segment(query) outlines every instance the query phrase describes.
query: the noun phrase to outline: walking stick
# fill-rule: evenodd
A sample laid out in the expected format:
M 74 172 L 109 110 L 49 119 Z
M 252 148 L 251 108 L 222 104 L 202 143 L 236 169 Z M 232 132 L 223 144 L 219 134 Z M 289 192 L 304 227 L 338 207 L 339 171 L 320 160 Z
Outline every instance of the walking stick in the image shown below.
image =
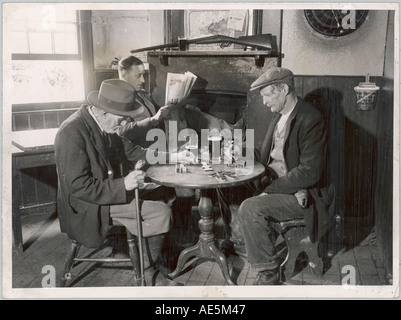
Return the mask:
M 141 285 L 142 286 L 146 286 L 144 271 L 144 258 L 143 249 L 142 222 L 142 218 L 140 210 L 139 201 L 139 187 L 135 189 L 135 201 L 137 216 L 137 232 L 139 251 L 140 263 Z M 142 167 L 143 163 L 140 159 L 135 165 L 135 170 L 139 170 Z

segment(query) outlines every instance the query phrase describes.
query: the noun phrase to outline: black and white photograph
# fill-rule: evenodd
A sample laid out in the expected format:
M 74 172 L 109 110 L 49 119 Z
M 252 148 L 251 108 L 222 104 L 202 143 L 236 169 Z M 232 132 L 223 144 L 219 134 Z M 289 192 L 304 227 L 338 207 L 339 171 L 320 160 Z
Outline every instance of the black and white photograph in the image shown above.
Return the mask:
M 368 298 L 399 299 L 399 3 L 269 2 L 159 3 L 2 2 L 2 170 L 1 247 L 2 297 L 6 299 L 103 299 L 183 299 Z M 241 305 L 234 306 L 236 314 L 241 314 Z M 164 307 L 155 313 L 170 314 Z

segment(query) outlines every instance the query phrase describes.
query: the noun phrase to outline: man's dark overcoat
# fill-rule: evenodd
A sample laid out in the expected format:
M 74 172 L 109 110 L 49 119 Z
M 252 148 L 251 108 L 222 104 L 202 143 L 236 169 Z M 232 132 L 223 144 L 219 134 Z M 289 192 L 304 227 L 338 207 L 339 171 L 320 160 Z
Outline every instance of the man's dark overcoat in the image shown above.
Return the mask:
M 87 247 L 98 247 L 103 244 L 109 228 L 109 206 L 128 203 L 132 200 L 132 193 L 126 192 L 123 177 L 132 169 L 138 160 L 145 159 L 146 150 L 134 145 L 126 139 L 114 134 L 103 133 L 93 118 L 89 113 L 85 104 L 80 109 L 63 122 L 55 138 L 55 155 L 58 178 L 58 190 L 57 197 L 58 209 L 61 231 L 67 233 L 69 238 L 77 241 Z

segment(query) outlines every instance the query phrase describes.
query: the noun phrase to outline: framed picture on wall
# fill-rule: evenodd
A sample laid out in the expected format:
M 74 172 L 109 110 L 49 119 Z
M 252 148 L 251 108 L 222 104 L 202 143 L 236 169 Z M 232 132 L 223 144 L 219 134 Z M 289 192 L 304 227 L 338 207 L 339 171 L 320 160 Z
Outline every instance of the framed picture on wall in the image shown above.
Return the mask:
M 221 35 L 235 38 L 248 35 L 248 30 L 252 18 L 252 14 L 250 15 L 249 10 L 185 10 L 184 17 L 184 21 L 185 37 L 188 39 L 194 39 L 216 35 Z M 201 45 L 191 44 L 189 50 L 211 50 L 215 49 L 217 50 L 226 49 L 231 50 L 236 49 L 236 46 L 232 44 L 227 46 L 222 46 L 219 44 L 215 44 Z

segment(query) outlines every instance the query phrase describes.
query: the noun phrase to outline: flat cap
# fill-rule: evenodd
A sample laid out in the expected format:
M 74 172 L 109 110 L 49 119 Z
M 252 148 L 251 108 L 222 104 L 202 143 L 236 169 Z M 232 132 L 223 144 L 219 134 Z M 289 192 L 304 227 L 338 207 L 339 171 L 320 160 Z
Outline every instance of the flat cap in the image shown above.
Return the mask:
M 269 69 L 264 73 L 256 80 L 251 84 L 250 92 L 257 89 L 261 89 L 271 84 L 280 82 L 283 83 L 291 82 L 294 76 L 293 73 L 289 70 L 284 68 L 276 67 Z

